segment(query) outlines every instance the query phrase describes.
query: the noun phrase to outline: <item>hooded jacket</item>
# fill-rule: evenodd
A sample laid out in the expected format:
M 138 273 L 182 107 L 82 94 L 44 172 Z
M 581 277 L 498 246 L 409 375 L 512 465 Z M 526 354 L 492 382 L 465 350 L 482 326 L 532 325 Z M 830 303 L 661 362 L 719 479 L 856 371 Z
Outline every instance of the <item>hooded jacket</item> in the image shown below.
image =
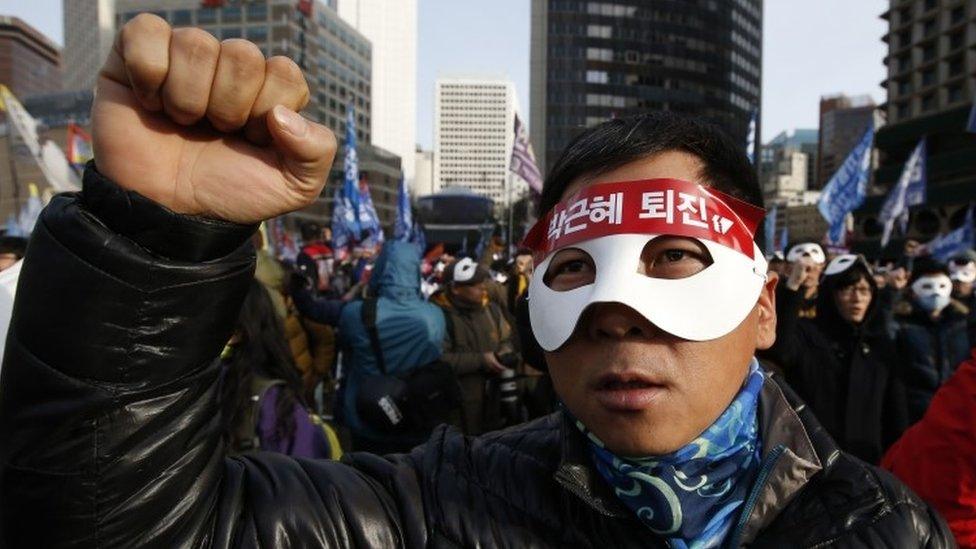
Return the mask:
M 386 243 L 374 266 L 369 283 L 369 294 L 377 297 L 377 329 L 387 372 L 391 375 L 401 375 L 413 369 L 436 361 L 441 355 L 441 345 L 445 332 L 445 323 L 439 308 L 422 300 L 420 296 L 420 264 L 417 248 L 412 243 L 392 241 Z M 356 397 L 361 386 L 370 376 L 381 375 L 369 335 L 362 321 L 362 300 L 344 305 L 339 321 L 339 340 L 343 353 L 344 379 L 341 392 L 341 419 L 355 435 L 373 439 L 385 439 L 391 435 L 375 431 L 361 421 L 356 408 Z
M 899 359 L 893 342 L 885 330 L 879 310 L 883 307 L 882 298 L 870 276 L 865 277 L 872 289 L 872 301 L 861 325 L 854 325 L 842 318 L 836 306 L 834 295 L 841 274 L 822 277 L 815 319 L 799 319 L 796 312 L 803 302 L 802 291 L 793 291 L 784 287 L 777 297 L 777 338 L 773 347 L 763 355 L 782 367 L 786 378 L 842 449 L 872 464 L 878 464 L 885 449 L 893 443 L 908 426 L 907 419 L 905 389 L 899 377 Z
M 0 386 L 0 545 L 7 547 L 354 547 L 358 548 L 539 547 L 627 548 L 664 546 L 610 492 L 588 460 L 583 436 L 562 413 L 478 438 L 466 438 L 451 428 L 437 427 L 430 440 L 410 453 L 385 457 L 351 454 L 342 462 L 300 459 L 262 451 L 229 458 L 219 436 L 220 418 L 215 394 L 219 363 L 214 360 L 229 336 L 253 272 L 253 254 L 245 243 L 252 228 L 177 216 L 135 194 L 111 186 L 90 168 L 81 195 L 58 195 L 41 216 L 26 258 Z M 840 451 L 804 405 L 774 376 L 760 392 L 760 419 L 764 461 L 730 545 L 757 547 L 950 547 L 952 542 L 944 523 L 895 478 Z
M 968 335 L 968 309 L 962 304 L 954 299 L 936 319 L 906 300 L 895 309 L 898 351 L 905 359 L 904 380 L 907 390 L 909 420 L 913 423 L 922 418 L 933 396 L 940 386 L 952 376 L 959 364 L 969 356 L 972 345 Z

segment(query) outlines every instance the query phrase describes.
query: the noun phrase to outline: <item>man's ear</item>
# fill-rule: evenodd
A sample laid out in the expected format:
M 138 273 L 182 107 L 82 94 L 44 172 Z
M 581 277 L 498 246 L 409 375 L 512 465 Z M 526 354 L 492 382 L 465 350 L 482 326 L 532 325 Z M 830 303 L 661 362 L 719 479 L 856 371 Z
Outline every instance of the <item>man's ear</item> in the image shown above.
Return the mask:
M 759 315 L 756 336 L 756 348 L 759 350 L 767 350 L 775 343 L 776 337 L 776 288 L 780 277 L 777 273 L 770 271 L 766 282 L 764 285 L 756 305 Z

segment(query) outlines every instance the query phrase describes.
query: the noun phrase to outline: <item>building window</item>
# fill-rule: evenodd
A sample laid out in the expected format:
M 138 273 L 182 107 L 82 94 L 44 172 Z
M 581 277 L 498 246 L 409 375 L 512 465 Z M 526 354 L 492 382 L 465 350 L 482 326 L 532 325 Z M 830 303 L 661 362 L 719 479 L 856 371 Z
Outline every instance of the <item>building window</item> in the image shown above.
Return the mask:
M 923 97 L 921 101 L 921 108 L 922 112 L 926 112 L 930 111 L 934 109 L 936 105 L 936 96 L 933 92 L 933 94 L 929 94 Z
M 928 11 L 934 9 L 938 4 L 938 0 L 925 0 L 924 3 L 924 7 L 923 11 L 927 12 Z
M 959 84 L 955 84 L 947 87 L 947 102 L 950 104 L 954 104 L 960 102 L 964 99 L 962 86 Z
M 608 83 L 608 75 L 606 71 L 586 71 L 586 82 L 589 83 L 600 84 L 604 84 Z
M 197 11 L 197 25 L 209 24 L 217 23 L 217 10 L 213 8 L 202 8 Z
M 587 48 L 586 53 L 586 57 L 588 60 L 607 61 L 613 61 L 613 51 L 609 49 L 605 48 Z
M 262 42 L 267 40 L 269 32 L 267 25 L 260 25 L 254 26 L 247 27 L 246 31 L 246 35 L 247 39 L 253 41 L 258 42 Z
M 222 14 L 221 18 L 223 23 L 238 23 L 242 21 L 242 13 L 241 6 L 231 5 L 222 8 Z
M 963 73 L 964 69 L 964 57 L 960 55 L 949 60 L 948 65 L 948 72 L 949 76 L 955 76 Z
M 935 33 L 938 29 L 937 24 L 937 20 L 933 18 L 924 22 L 923 27 L 923 37 L 929 37 Z
M 223 27 L 221 34 L 221 38 L 223 39 L 242 38 L 242 31 L 241 27 Z
M 587 36 L 595 38 L 612 38 L 612 27 L 607 25 L 587 25 Z
M 193 24 L 192 17 L 192 10 L 173 10 L 172 15 L 171 22 L 173 26 L 188 26 Z
M 929 44 L 922 49 L 922 55 L 923 61 L 930 61 L 935 58 L 937 53 L 937 49 L 935 44 Z
M 898 38 L 898 42 L 901 47 L 905 47 L 909 46 L 912 42 L 912 37 L 911 30 L 909 29 L 903 31 L 899 33 Z
M 922 72 L 921 79 L 923 87 L 931 85 L 935 83 L 936 78 L 936 72 L 934 68 L 930 68 Z
M 911 93 L 911 83 L 909 79 L 898 81 L 898 95 L 906 95 Z
M 266 21 L 268 17 L 268 6 L 264 3 L 251 3 L 246 6 L 246 17 L 248 21 Z

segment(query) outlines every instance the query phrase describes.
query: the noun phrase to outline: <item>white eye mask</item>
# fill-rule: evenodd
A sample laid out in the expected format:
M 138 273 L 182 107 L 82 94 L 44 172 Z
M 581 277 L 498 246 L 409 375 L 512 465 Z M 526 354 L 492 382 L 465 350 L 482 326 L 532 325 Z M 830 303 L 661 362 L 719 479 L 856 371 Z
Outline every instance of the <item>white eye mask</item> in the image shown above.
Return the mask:
M 660 179 L 644 181 L 594 185 L 563 201 L 539 221 L 526 238 L 525 245 L 536 251 L 537 276 L 532 277 L 528 291 L 529 315 L 534 336 L 544 350 L 555 351 L 569 340 L 587 308 L 596 303 L 620 303 L 631 308 L 657 327 L 682 339 L 701 341 L 719 338 L 731 332 L 745 319 L 755 306 L 766 280 L 767 262 L 752 239 L 763 211 L 719 192 L 685 181 Z M 698 273 L 679 279 L 653 278 L 639 272 L 643 252 L 648 242 L 662 235 L 689 238 L 701 244 L 713 261 Z M 589 255 L 595 269 L 593 283 L 563 291 L 552 290 L 546 283 L 550 266 L 562 250 L 577 249 Z
M 818 265 L 826 262 L 826 256 L 821 246 L 815 243 L 802 243 L 794 246 L 788 251 L 787 259 L 790 263 L 794 263 L 806 260 Z
M 976 263 L 968 262 L 960 265 L 954 262 L 949 263 L 950 278 L 954 281 L 965 283 L 971 283 L 976 281 Z
M 629 306 L 659 328 L 683 339 L 701 341 L 719 338 L 735 329 L 753 309 L 766 280 L 767 263 L 757 247 L 755 251 L 755 260 L 727 247 L 703 239 L 698 240 L 708 251 L 714 262 L 698 273 L 681 279 L 653 278 L 638 272 L 641 254 L 646 244 L 658 235 L 611 235 L 580 243 L 571 247 L 589 253 L 597 270 L 593 284 L 566 291 L 556 291 L 545 285 L 544 276 L 534 276 L 529 287 L 530 318 L 534 334 L 541 347 L 549 352 L 558 349 L 569 339 L 585 309 L 595 303 L 619 303 Z M 545 273 L 556 254 L 552 254 L 538 267 L 539 273 Z
M 845 254 L 836 257 L 828 264 L 824 271 L 824 276 L 832 276 L 844 272 L 856 264 L 860 263 L 871 272 L 871 270 L 867 263 L 861 256 L 854 254 Z
M 950 278 L 942 273 L 937 275 L 925 276 L 919 277 L 911 286 L 912 292 L 918 297 L 924 299 L 932 296 L 947 297 L 951 296 L 952 288 L 952 284 Z

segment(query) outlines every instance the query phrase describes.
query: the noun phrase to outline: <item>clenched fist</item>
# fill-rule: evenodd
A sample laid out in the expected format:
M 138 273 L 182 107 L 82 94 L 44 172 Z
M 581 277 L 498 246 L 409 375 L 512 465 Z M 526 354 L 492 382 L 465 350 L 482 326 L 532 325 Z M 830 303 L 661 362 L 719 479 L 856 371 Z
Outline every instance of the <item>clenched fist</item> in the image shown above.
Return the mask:
M 235 39 L 220 42 L 203 30 L 191 28 L 172 29 L 162 18 L 144 13 L 128 22 L 118 34 L 113 50 L 99 76 L 93 110 L 93 145 L 98 171 L 118 184 L 178 212 L 241 223 L 253 223 L 306 206 L 320 194 L 335 155 L 337 141 L 330 130 L 295 113 L 308 103 L 309 91 L 300 68 L 285 56 L 265 59 L 258 47 L 248 41 Z

